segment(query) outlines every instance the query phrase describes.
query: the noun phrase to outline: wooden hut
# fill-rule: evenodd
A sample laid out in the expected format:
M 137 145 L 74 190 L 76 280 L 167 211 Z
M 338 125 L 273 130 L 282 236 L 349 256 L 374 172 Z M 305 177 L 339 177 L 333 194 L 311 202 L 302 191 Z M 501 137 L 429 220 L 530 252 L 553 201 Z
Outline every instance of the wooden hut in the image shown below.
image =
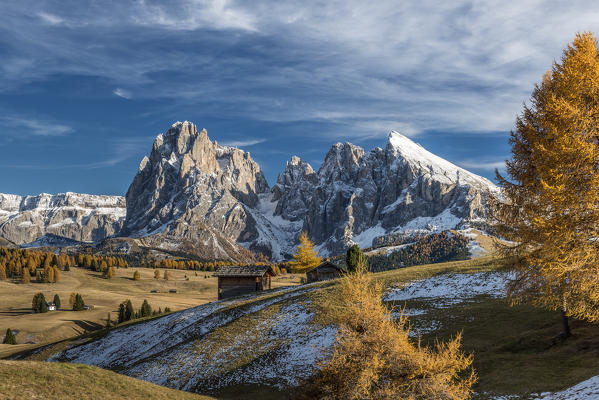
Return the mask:
M 341 266 L 332 263 L 328 261 L 326 261 L 321 264 L 313 269 L 307 272 L 307 282 L 325 281 L 338 278 L 347 272 L 345 268 Z
M 276 275 L 270 266 L 221 266 L 214 274 L 218 279 L 218 300 L 222 299 L 247 294 L 264 290 L 271 288 L 271 278 Z

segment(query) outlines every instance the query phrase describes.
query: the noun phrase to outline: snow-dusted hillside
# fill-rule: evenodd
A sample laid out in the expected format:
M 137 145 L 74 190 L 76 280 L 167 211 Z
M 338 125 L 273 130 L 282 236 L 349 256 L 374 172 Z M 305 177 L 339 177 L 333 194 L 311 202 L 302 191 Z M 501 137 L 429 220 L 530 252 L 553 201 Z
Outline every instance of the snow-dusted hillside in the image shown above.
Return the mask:
M 34 196 L 21 196 L 9 194 L 0 194 L 0 237 L 4 238 L 15 244 L 33 246 L 72 243 L 68 241 L 87 242 L 92 242 L 101 240 L 118 232 L 124 221 L 126 211 L 124 198 L 119 196 L 108 196 L 81 194 L 68 192 L 55 195 L 45 194 Z

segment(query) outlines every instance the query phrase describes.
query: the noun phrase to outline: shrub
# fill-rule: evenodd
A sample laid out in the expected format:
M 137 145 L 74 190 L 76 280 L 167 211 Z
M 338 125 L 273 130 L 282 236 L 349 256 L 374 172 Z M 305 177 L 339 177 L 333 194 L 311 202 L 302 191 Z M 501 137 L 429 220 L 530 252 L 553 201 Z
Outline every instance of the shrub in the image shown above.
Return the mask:
M 14 334 L 11 329 L 7 329 L 5 337 L 2 343 L 5 344 L 15 345 L 17 344 L 16 340 L 16 336 Z

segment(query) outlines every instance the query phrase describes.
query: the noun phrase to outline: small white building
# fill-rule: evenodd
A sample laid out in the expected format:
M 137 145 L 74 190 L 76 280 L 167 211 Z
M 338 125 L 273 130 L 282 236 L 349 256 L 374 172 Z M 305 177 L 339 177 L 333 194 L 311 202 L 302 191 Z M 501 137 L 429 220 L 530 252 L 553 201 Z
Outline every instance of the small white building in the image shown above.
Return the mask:
M 51 302 L 48 302 L 46 303 L 48 311 L 54 311 L 56 310 L 56 306 L 55 303 Z

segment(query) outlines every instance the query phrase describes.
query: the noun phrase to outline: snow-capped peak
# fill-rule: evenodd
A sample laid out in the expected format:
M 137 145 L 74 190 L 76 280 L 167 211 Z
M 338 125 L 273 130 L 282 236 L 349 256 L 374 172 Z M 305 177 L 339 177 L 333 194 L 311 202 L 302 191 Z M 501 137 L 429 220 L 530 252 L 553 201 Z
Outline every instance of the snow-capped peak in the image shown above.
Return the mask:
M 479 187 L 483 187 L 495 193 L 498 189 L 490 180 L 470 172 L 430 152 L 421 145 L 413 141 L 404 135 L 396 131 L 390 131 L 388 138 L 388 149 L 392 150 L 398 159 L 403 159 L 409 163 L 429 172 L 435 179 L 444 181 L 448 180 L 454 183 L 475 185 Z

